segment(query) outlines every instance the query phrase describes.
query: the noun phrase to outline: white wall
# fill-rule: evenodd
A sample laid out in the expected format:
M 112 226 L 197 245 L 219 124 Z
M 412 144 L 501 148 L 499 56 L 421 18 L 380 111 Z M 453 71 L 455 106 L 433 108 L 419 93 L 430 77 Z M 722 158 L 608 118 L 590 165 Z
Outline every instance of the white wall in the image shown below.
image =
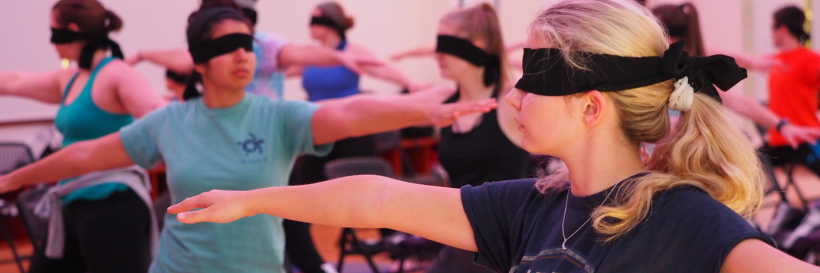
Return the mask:
M 376 55 L 386 59 L 390 54 L 423 45 L 434 45 L 437 22 L 441 16 L 458 6 L 459 0 L 378 1 L 374 0 L 343 0 L 339 1 L 357 24 L 348 34 L 350 41 L 370 47 Z M 0 36 L 5 41 L 0 44 L 0 71 L 12 70 L 45 71 L 61 68 L 56 52 L 49 43 L 49 18 L 51 7 L 57 2 L 44 0 L 1 0 L 0 5 Z M 198 6 L 199 0 L 146 0 L 138 1 L 116 0 L 102 0 L 103 4 L 123 18 L 124 28 L 120 33 L 112 34 L 112 39 L 118 41 L 126 55 L 135 53 L 140 49 L 185 47 L 184 31 L 187 15 Z M 259 17 L 258 30 L 278 33 L 297 43 L 311 43 L 308 33 L 309 14 L 313 7 L 326 0 L 289 1 L 281 0 L 261 0 L 258 5 Z M 526 26 L 543 4 L 541 0 L 500 0 L 500 16 L 507 41 L 519 41 L 524 39 Z M 0 96 L 0 122 L 53 117 L 56 112 L 56 108 L 29 100 Z M 423 82 L 446 84 L 439 76 L 433 58 L 402 61 L 395 64 L 413 78 Z M 136 67 L 150 80 L 155 91 L 165 93 L 163 69 L 147 64 L 141 64 Z M 362 82 L 362 89 L 385 93 L 399 91 L 397 86 L 365 76 Z M 301 98 L 305 96 L 299 79 L 291 79 L 286 82 L 286 98 Z M 465 1 L 469 6 L 479 1 Z
M 378 57 L 385 58 L 393 53 L 423 45 L 434 45 L 437 19 L 458 5 L 459 0 L 419 0 L 407 1 L 339 0 L 347 12 L 355 18 L 357 24 L 348 34 L 350 41 L 370 47 Z M 56 1 L 40 0 L 1 0 L 0 5 L 0 59 L 0 71 L 13 70 L 44 71 L 60 68 L 60 62 L 52 46 L 48 42 L 50 9 Z M 742 52 L 747 47 L 754 54 L 773 53 L 769 36 L 771 14 L 775 9 L 788 3 L 801 5 L 804 0 L 692 0 L 699 9 L 706 45 Z M 126 54 L 132 54 L 141 49 L 185 47 L 184 33 L 186 16 L 197 7 L 199 0 L 146 0 L 138 1 L 116 0 L 102 0 L 103 4 L 124 19 L 124 29 L 111 37 L 119 42 Z M 317 4 L 328 0 L 261 0 L 259 4 L 259 30 L 279 33 L 296 43 L 310 43 L 307 26 L 311 9 Z M 508 43 L 521 41 L 525 38 L 527 26 L 541 8 L 559 0 L 462 0 L 467 5 L 483 2 L 497 3 L 503 32 Z M 0 96 L 0 122 L 53 116 L 56 109 L 27 100 Z M 395 64 L 413 78 L 423 82 L 448 84 L 440 79 L 433 58 L 401 61 Z M 162 69 L 148 64 L 142 64 L 137 67 L 148 78 L 157 92 L 165 92 Z M 399 91 L 397 86 L 367 77 L 362 80 L 362 89 L 385 93 Z M 299 78 L 286 81 L 286 97 L 295 98 L 304 97 Z M 754 78 L 748 82 L 759 93 L 765 93 L 765 79 Z M 682 3 L 676 0 L 650 0 L 650 5 L 662 3 Z M 815 27 L 815 47 L 820 46 L 820 27 Z M 748 16 L 744 11 L 743 5 L 751 6 Z M 751 22 L 751 27 L 744 28 L 743 21 Z M 520 59 L 520 53 L 509 57 Z M 752 34 L 744 34 L 744 29 L 749 29 Z M 815 26 L 820 25 L 820 20 L 815 20 Z M 815 8 L 820 10 L 819 3 Z

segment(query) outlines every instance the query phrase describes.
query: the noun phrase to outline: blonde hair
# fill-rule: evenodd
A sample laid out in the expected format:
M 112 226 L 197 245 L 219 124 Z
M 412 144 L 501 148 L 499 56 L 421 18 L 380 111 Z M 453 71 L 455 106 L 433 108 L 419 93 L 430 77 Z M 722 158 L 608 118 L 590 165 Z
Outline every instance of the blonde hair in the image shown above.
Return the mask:
M 487 54 L 498 57 L 500 64 L 500 76 L 499 85 L 503 85 L 509 80 L 507 56 L 506 55 L 506 48 L 504 44 L 500 25 L 496 11 L 490 4 L 482 3 L 472 7 L 459 9 L 446 14 L 441 20 L 441 22 L 454 27 L 456 30 L 456 36 L 475 42 L 477 41 L 484 42 L 485 46 L 484 50 Z
M 634 143 L 658 143 L 647 165 L 648 175 L 640 177 L 620 188 L 615 202 L 596 209 L 593 213 L 593 227 L 610 241 L 630 231 L 642 222 L 649 213 L 653 197 L 672 187 L 690 185 L 701 189 L 742 216 L 748 218 L 759 208 L 763 193 L 764 174 L 754 149 L 748 140 L 726 117 L 719 103 L 705 95 L 696 93 L 690 110 L 683 113 L 676 125 L 675 134 L 671 135 L 667 104 L 673 87 L 673 80 L 654 85 L 616 92 L 605 92 L 613 101 L 618 112 L 621 130 L 625 138 Z M 589 69 L 580 51 L 625 56 L 662 56 L 668 45 L 664 30 L 652 14 L 633 0 L 566 0 L 554 5 L 540 13 L 530 27 L 530 35 L 542 41 L 549 41 L 553 47 L 562 50 L 566 62 L 580 69 Z M 535 185 L 542 194 L 565 189 L 569 172 L 563 170 L 554 175 L 543 178 Z

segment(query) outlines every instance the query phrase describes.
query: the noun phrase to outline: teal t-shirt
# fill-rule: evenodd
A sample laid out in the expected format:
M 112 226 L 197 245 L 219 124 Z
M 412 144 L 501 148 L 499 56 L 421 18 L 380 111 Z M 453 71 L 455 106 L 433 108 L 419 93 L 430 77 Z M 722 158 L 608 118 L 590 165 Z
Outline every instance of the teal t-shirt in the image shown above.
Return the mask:
M 285 186 L 296 157 L 302 154 L 326 155 L 333 145 L 314 146 L 310 119 L 319 106 L 307 102 L 280 100 L 273 101 L 262 96 L 247 93 L 242 101 L 230 108 L 214 109 L 208 108 L 199 97 L 182 104 L 177 102 L 151 113 L 121 130 L 121 139 L 126 151 L 135 163 L 144 167 L 153 166 L 160 158 L 166 163 L 168 183 L 173 205 L 185 199 L 214 189 L 243 191 L 275 186 Z M 257 215 L 226 224 L 207 223 L 183 224 L 172 215 L 166 215 L 164 228 L 161 232 L 159 251 L 149 272 L 283 272 L 284 236 L 280 218 L 267 215 Z

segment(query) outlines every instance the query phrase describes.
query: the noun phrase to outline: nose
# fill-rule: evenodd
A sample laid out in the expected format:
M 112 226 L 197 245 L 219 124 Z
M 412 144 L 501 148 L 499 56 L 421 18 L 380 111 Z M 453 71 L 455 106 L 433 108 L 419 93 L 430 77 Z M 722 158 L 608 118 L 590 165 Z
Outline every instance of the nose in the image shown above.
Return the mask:
M 510 105 L 516 110 L 520 110 L 521 106 L 521 101 L 524 95 L 525 95 L 524 92 L 516 88 L 513 88 L 506 96 L 505 101 Z
M 247 60 L 249 57 L 249 52 L 243 48 L 238 48 L 234 53 L 235 60 L 240 61 L 247 61 Z

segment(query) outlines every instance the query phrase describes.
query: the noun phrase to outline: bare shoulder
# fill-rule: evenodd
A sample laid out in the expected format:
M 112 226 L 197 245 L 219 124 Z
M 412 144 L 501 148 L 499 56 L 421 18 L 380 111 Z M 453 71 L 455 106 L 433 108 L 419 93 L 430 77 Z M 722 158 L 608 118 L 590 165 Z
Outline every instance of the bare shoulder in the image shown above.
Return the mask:
M 106 65 L 106 66 L 98 72 L 106 78 L 113 79 L 117 82 L 122 81 L 127 82 L 135 77 L 145 78 L 137 69 L 120 59 L 115 58 Z

